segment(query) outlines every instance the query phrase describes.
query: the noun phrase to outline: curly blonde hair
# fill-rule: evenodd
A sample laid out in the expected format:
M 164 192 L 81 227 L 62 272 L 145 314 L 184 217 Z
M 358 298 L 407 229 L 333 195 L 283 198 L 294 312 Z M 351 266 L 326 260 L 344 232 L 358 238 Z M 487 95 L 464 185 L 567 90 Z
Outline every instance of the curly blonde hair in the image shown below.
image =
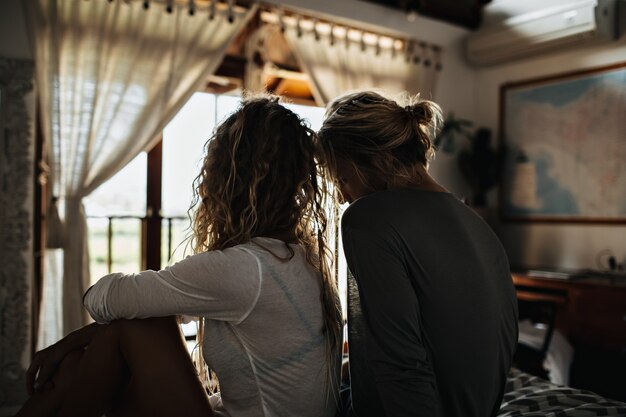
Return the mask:
M 224 249 L 248 242 L 255 236 L 291 235 L 290 241 L 305 248 L 308 262 L 320 272 L 321 300 L 324 318 L 324 330 L 327 340 L 327 371 L 332 387 L 337 357 L 342 341 L 341 325 L 342 321 L 335 280 L 329 267 L 331 255 L 326 243 L 327 223 L 327 181 L 322 170 L 318 169 L 317 159 L 320 150 L 318 136 L 298 115 L 280 104 L 278 97 L 266 95 L 245 98 L 238 110 L 220 124 L 205 146 L 206 153 L 200 173 L 194 182 L 194 201 L 192 207 L 197 207 L 193 216 L 191 246 L 195 253 Z
M 402 97 L 402 101 L 409 102 L 405 106 L 374 91 L 361 91 L 340 96 L 329 104 L 322 127 L 318 133 L 323 147 L 330 176 L 337 179 L 336 168 L 336 159 L 340 158 L 351 164 L 363 182 L 373 190 L 377 191 L 414 184 L 419 175 L 416 169 L 418 165 L 426 167 L 434 155 L 433 136 L 441 124 L 442 114 L 440 107 L 435 102 L 419 99 L 419 95 Z

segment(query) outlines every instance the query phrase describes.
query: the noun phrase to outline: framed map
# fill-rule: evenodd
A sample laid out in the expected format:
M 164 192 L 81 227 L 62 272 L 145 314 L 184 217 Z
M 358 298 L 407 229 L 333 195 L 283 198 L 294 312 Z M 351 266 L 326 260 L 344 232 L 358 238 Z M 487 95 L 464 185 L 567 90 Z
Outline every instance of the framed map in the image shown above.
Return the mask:
M 500 90 L 500 128 L 504 159 L 501 188 L 501 212 L 504 220 L 574 222 L 626 223 L 626 63 L 601 68 L 503 85 Z

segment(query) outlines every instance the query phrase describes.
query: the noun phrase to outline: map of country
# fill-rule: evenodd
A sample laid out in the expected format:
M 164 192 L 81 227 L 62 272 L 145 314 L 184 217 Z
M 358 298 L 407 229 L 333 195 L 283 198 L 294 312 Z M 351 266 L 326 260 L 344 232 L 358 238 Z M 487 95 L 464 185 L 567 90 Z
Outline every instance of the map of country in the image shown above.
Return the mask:
M 507 146 L 505 180 L 506 210 L 512 215 L 561 216 L 574 216 L 588 218 L 615 218 L 626 217 L 626 68 L 568 80 L 516 88 L 507 92 L 505 103 L 504 139 Z

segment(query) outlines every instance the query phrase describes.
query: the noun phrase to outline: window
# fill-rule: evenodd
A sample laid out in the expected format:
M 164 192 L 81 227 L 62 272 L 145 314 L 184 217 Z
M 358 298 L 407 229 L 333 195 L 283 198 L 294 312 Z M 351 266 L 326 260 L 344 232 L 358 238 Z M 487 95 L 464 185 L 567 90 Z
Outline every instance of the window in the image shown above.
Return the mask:
M 89 233 L 90 270 L 92 283 L 102 276 L 112 271 L 131 272 L 140 270 L 142 266 L 141 234 L 142 228 L 142 219 L 145 215 L 146 209 L 146 179 L 147 154 L 143 152 L 109 180 L 84 199 L 84 204 L 88 220 Z
M 222 101 L 219 96 L 207 93 L 195 93 L 163 131 L 162 178 L 162 200 L 161 213 L 162 217 L 161 252 L 161 267 L 174 263 L 182 259 L 190 251 L 185 252 L 190 223 L 187 213 L 190 207 L 193 196 L 193 182 L 200 170 L 204 153 L 204 145 L 211 135 L 215 126 L 217 117 L 217 102 Z

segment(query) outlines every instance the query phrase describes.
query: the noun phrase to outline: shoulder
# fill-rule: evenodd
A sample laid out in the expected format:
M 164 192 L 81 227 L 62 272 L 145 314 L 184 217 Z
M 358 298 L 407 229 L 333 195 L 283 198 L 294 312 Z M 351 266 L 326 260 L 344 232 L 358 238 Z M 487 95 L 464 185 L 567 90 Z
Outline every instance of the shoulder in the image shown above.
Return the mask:
M 227 260 L 231 259 L 238 260 L 242 258 L 249 258 L 251 255 L 251 243 L 245 243 L 221 250 L 213 250 L 200 253 L 191 257 L 197 257 L 200 259 Z
M 342 218 L 344 225 L 357 225 L 366 222 L 371 221 L 371 217 L 387 206 L 389 206 L 389 193 L 385 191 L 380 191 L 360 198 L 353 202 L 344 212 Z
M 398 211 L 402 209 L 402 200 L 398 193 L 390 190 L 376 192 L 360 198 L 351 204 L 344 212 L 342 218 L 342 229 L 346 230 L 355 229 L 364 229 L 374 233 L 377 230 L 383 230 L 388 228 L 396 216 Z
M 188 256 L 183 260 L 165 269 L 172 269 L 178 272 L 184 271 L 187 272 L 191 271 L 204 272 L 216 272 L 230 274 L 241 272 L 243 269 L 247 271 L 256 268 L 257 264 L 256 257 L 250 249 L 251 244 L 247 243 L 220 250 L 214 250 L 203 252 Z

